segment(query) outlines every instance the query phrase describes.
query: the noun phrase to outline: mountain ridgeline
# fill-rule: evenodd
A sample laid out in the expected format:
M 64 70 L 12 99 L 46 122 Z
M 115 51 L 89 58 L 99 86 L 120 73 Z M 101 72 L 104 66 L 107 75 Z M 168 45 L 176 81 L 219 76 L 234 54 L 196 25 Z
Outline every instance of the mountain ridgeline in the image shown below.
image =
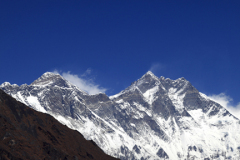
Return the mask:
M 219 104 L 215 102 L 192 86 L 190 82 L 183 78 L 173 80 L 162 77 L 158 78 L 153 73 L 149 71 L 130 86 L 116 95 L 108 97 L 106 94 L 101 93 L 91 96 L 66 80 L 58 74 L 48 72 L 44 74 L 30 85 L 25 84 L 20 86 L 6 82 L 0 86 L 5 92 L 35 110 L 50 114 L 63 124 L 67 125 L 69 128 L 77 130 L 88 140 L 93 140 L 105 153 L 123 160 L 140 160 L 167 159 L 171 160 L 202 159 L 206 160 L 215 159 L 240 159 L 240 121 Z

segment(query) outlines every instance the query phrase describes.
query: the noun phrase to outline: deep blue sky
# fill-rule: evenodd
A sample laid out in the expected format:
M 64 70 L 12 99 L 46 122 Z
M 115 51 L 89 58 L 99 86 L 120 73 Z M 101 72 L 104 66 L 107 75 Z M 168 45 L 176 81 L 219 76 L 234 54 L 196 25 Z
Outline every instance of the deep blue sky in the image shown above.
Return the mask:
M 6 81 L 20 85 L 25 83 L 29 84 L 47 71 L 52 71 L 56 70 L 64 72 L 71 71 L 72 74 L 82 75 L 88 68 L 92 70 L 91 74 L 96 84 L 108 89 L 106 93 L 110 95 L 120 92 L 148 71 L 151 67 L 156 66 L 153 70 L 155 75 L 175 79 L 184 77 L 192 83 L 198 90 L 207 94 L 218 94 L 223 92 L 233 98 L 235 104 L 239 102 L 240 74 L 240 1 L 211 0 L 203 1 L 190 0 L 186 1 L 164 1 L 160 0 L 152 1 L 133 1 L 121 0 L 87 1 L 73 0 L 69 1 L 59 0 L 1 0 L 0 5 L 0 60 L 0 84 Z

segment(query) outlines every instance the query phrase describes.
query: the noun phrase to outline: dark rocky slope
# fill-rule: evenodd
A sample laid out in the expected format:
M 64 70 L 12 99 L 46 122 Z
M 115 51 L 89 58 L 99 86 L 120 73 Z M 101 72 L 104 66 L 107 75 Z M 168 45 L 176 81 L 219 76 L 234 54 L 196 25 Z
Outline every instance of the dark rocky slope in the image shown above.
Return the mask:
M 0 160 L 17 160 L 24 159 L 44 160 L 42 159 L 51 160 L 49 159 L 56 160 L 71 160 L 91 159 L 104 160 L 112 160 L 116 159 L 109 156 L 104 153 L 93 141 L 89 141 L 85 140 L 83 136 L 78 132 L 70 129 L 66 126 L 61 124 L 50 115 L 38 112 L 32 109 L 17 101 L 13 98 L 1 90 L 0 91 Z

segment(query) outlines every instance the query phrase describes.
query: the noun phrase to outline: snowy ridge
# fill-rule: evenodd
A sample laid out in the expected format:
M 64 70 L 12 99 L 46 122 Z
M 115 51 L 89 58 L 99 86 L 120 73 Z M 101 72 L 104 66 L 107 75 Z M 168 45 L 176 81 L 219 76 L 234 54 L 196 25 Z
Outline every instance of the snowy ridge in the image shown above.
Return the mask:
M 12 85 L 7 82 L 3 83 L 0 88 L 15 98 L 38 111 L 45 112 L 52 115 L 62 123 L 73 129 L 77 130 L 83 134 L 85 138 L 94 140 L 107 154 L 117 157 L 123 160 L 162 159 L 178 160 L 191 159 L 203 159 L 207 160 L 214 159 L 240 159 L 240 121 L 236 118 L 224 108 L 196 89 L 186 79 L 182 78 L 175 80 L 162 77 L 158 78 L 153 73 L 149 71 L 125 90 L 116 95 L 109 97 L 105 94 L 89 95 L 67 81 L 59 75 L 48 72 L 44 74 L 30 85 Z

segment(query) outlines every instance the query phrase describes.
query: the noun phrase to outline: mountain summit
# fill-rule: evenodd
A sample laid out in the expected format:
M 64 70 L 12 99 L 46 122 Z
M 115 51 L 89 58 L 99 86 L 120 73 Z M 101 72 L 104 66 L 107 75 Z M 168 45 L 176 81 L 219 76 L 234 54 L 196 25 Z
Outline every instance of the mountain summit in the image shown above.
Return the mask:
M 31 85 L 45 85 L 49 83 L 52 83 L 58 80 L 63 80 L 63 78 L 58 74 L 56 74 L 51 72 L 48 72 L 44 73 L 41 77 L 34 81 Z
M 41 77 L 30 85 L 18 86 L 5 83 L 0 87 L 7 93 L 32 108 L 49 113 L 62 123 L 73 129 L 77 130 L 84 135 L 85 138 L 93 140 L 102 149 L 108 154 L 123 160 L 158 159 L 183 160 L 184 159 L 239 159 L 240 145 L 240 121 L 219 104 L 213 101 L 205 95 L 197 90 L 190 82 L 183 78 L 172 80 L 168 78 L 161 77 L 159 78 L 149 71 L 139 79 L 132 83 L 129 87 L 117 94 L 109 97 L 105 94 L 89 95 L 80 90 L 59 75 L 55 75 L 51 73 L 46 73 Z

